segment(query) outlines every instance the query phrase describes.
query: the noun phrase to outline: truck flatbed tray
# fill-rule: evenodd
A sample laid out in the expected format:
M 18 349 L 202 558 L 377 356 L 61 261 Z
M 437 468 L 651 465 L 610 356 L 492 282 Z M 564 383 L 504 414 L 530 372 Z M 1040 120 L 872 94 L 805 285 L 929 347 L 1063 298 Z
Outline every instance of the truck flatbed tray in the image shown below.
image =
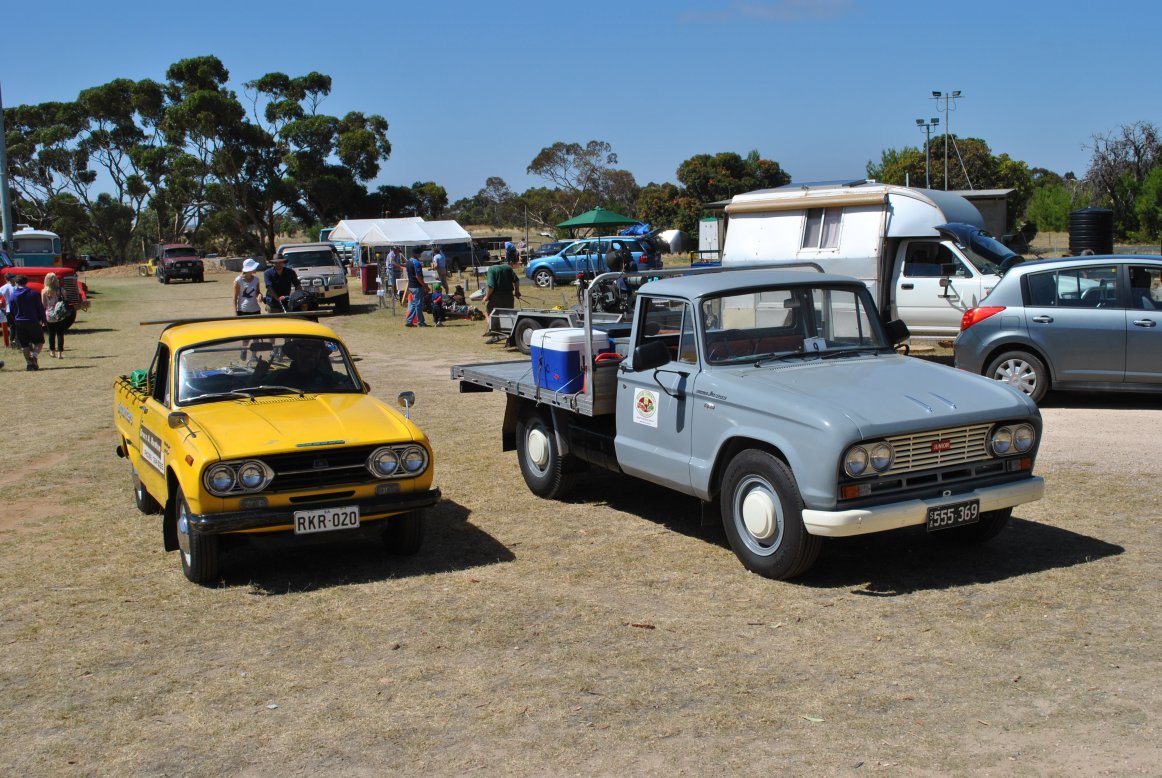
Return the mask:
M 594 403 L 584 392 L 568 393 L 548 389 L 536 383 L 531 363 L 527 360 L 465 365 L 455 365 L 451 367 L 451 378 L 460 380 L 461 392 L 482 391 L 465 387 L 466 383 L 489 390 L 500 391 L 564 409 L 586 416 L 594 416 Z

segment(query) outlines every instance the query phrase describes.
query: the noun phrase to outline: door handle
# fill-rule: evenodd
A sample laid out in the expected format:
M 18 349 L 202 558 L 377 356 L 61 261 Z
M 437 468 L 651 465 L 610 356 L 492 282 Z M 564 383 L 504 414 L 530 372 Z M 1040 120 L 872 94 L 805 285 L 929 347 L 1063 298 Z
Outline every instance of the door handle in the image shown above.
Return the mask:
M 914 289 L 914 284 L 910 283 L 905 283 L 901 284 L 901 289 L 906 290 L 910 290 Z
M 1054 320 L 1052 316 L 1046 315 L 1040 315 L 1032 318 L 1032 321 L 1038 323 L 1052 323 Z
M 1139 319 L 1132 322 L 1135 326 L 1148 328 L 1156 326 L 1155 321 L 1148 319 Z

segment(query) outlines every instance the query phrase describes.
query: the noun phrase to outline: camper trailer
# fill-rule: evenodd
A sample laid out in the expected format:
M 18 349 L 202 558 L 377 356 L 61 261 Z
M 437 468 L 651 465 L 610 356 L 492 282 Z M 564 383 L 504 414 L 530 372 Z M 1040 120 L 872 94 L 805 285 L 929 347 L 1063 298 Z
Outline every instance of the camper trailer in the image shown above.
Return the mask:
M 859 277 L 870 289 L 886 319 L 902 319 L 914 335 L 951 337 L 957 334 L 964 311 L 977 305 L 999 280 L 999 273 L 1020 258 L 984 230 L 980 212 L 962 196 L 947 192 L 862 181 L 795 184 L 736 195 L 726 207 L 728 219 L 722 264 L 727 265 L 759 261 L 816 262 L 828 272 Z

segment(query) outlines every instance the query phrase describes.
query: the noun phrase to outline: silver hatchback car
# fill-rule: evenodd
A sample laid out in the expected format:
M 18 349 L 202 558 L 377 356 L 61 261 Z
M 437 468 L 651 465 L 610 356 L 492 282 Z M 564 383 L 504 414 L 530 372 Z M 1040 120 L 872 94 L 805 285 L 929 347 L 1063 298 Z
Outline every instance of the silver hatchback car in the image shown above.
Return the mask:
M 1009 383 L 1039 402 L 1048 390 L 1162 392 L 1162 257 L 1135 255 L 1073 257 L 1025 262 L 1010 269 L 980 305 L 965 312 L 954 348 L 956 367 Z

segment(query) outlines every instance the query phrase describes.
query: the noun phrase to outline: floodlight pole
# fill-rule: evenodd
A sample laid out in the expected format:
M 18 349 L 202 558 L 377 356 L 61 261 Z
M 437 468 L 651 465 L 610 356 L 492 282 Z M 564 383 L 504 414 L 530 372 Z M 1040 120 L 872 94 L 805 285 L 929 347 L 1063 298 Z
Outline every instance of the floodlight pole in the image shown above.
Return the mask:
M 940 122 L 939 117 L 934 117 L 927 122 L 923 119 L 919 118 L 915 120 L 917 126 L 923 129 L 926 135 L 925 148 L 925 188 L 930 189 L 930 137 L 932 128 L 938 126 Z
M 945 127 L 944 160 L 944 189 L 948 191 L 948 152 L 950 129 L 950 111 L 955 110 L 955 100 L 963 95 L 960 90 L 952 90 L 954 91 L 944 93 L 937 91 L 931 91 L 932 98 L 937 101 L 938 112 L 940 110 L 939 101 L 944 100 Z M 952 103 L 950 107 L 950 100 Z
M 11 248 L 12 240 L 12 220 L 7 159 L 5 126 L 4 121 L 2 94 L 0 94 L 0 219 L 2 219 L 2 232 L 3 242 L 0 246 L 5 250 Z

